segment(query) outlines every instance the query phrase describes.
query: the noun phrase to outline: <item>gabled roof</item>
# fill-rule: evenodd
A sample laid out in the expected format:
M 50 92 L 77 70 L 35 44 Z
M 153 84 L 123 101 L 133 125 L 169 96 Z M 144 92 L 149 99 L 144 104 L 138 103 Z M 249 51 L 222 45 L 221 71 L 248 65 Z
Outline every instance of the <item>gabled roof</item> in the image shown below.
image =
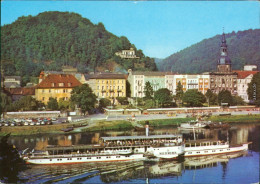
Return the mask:
M 5 81 L 4 83 L 4 87 L 9 88 L 17 88 L 22 87 L 16 82 L 9 82 Z
M 18 81 L 21 81 L 21 76 L 6 76 L 4 77 L 5 81 L 7 79 L 14 79 Z
M 238 75 L 238 77 L 236 78 L 240 79 L 244 79 L 250 75 L 252 74 L 253 75 L 259 72 L 260 71 L 243 71 L 235 70 L 232 72 L 236 72 Z
M 48 74 L 45 79 L 36 86 L 36 88 L 73 88 L 82 84 L 72 75 L 70 74 Z M 61 84 L 63 85 L 60 85 Z
M 19 87 L 21 88 L 5 88 L 5 91 L 11 95 L 21 95 L 25 96 L 30 95 L 35 95 L 35 88 L 32 87 L 28 88 L 23 88 Z

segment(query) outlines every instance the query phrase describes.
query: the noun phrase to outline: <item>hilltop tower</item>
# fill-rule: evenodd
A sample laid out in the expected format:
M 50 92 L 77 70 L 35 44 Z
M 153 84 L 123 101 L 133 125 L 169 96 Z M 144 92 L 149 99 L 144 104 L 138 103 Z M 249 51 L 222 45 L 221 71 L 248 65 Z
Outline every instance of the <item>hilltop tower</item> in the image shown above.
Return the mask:
M 228 56 L 226 40 L 224 31 L 222 35 L 222 40 L 220 52 L 220 58 L 218 59 L 217 66 L 217 72 L 226 73 L 230 72 L 232 71 L 231 64 L 231 60 Z

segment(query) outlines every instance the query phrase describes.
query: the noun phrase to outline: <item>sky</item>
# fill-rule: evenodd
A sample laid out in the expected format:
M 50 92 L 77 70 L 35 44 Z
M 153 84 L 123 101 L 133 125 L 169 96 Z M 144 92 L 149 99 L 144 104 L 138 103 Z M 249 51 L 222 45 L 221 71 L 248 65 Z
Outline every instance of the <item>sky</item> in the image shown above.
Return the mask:
M 166 58 L 172 54 L 203 40 L 214 36 L 218 34 L 222 34 L 224 26 L 225 33 L 230 33 L 233 31 L 241 31 L 249 29 L 260 29 L 260 3 L 256 1 L 180 1 L 86 1 L 1 1 L 1 2 L 1 25 L 10 24 L 19 18 L 17 17 L 30 15 L 35 16 L 41 12 L 50 11 L 65 11 L 78 13 L 83 17 L 88 19 L 95 24 L 102 22 L 107 30 L 117 36 L 126 36 L 131 43 L 135 45 L 137 49 L 143 50 L 144 54 L 149 57 Z

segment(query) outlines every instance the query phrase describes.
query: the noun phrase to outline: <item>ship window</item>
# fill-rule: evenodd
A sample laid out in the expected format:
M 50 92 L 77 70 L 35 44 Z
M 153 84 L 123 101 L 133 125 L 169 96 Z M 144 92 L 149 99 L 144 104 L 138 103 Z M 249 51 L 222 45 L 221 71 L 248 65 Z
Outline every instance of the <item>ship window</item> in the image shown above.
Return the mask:
M 195 153 L 199 153 L 201 152 L 197 152 Z
M 192 154 L 192 152 L 188 152 L 188 154 Z
M 87 157 L 87 159 L 91 159 L 91 157 Z
M 203 151 L 206 153 L 208 153 L 208 151 Z
M 49 160 L 52 161 L 52 159 Z
M 212 150 L 212 152 L 215 152 L 215 150 Z
M 231 149 L 226 149 L 229 150 Z
M 120 158 L 120 156 L 116 156 L 116 158 Z
M 219 150 L 222 151 L 224 150 Z

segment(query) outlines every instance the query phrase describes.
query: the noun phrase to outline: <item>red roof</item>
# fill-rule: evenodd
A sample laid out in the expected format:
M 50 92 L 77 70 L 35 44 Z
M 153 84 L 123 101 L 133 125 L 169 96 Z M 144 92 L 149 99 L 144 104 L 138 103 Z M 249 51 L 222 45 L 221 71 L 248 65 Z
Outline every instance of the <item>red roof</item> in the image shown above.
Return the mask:
M 35 88 L 31 87 L 32 88 L 5 88 L 6 91 L 11 95 L 21 95 L 25 96 L 30 95 L 35 95 Z
M 69 74 L 50 74 L 37 85 L 36 88 L 73 88 L 77 86 L 81 85 L 81 84 L 73 75 Z
M 252 74 L 253 75 L 259 72 L 260 71 L 242 71 L 236 70 L 232 72 L 236 72 L 238 75 L 238 79 L 244 79 L 250 75 Z

